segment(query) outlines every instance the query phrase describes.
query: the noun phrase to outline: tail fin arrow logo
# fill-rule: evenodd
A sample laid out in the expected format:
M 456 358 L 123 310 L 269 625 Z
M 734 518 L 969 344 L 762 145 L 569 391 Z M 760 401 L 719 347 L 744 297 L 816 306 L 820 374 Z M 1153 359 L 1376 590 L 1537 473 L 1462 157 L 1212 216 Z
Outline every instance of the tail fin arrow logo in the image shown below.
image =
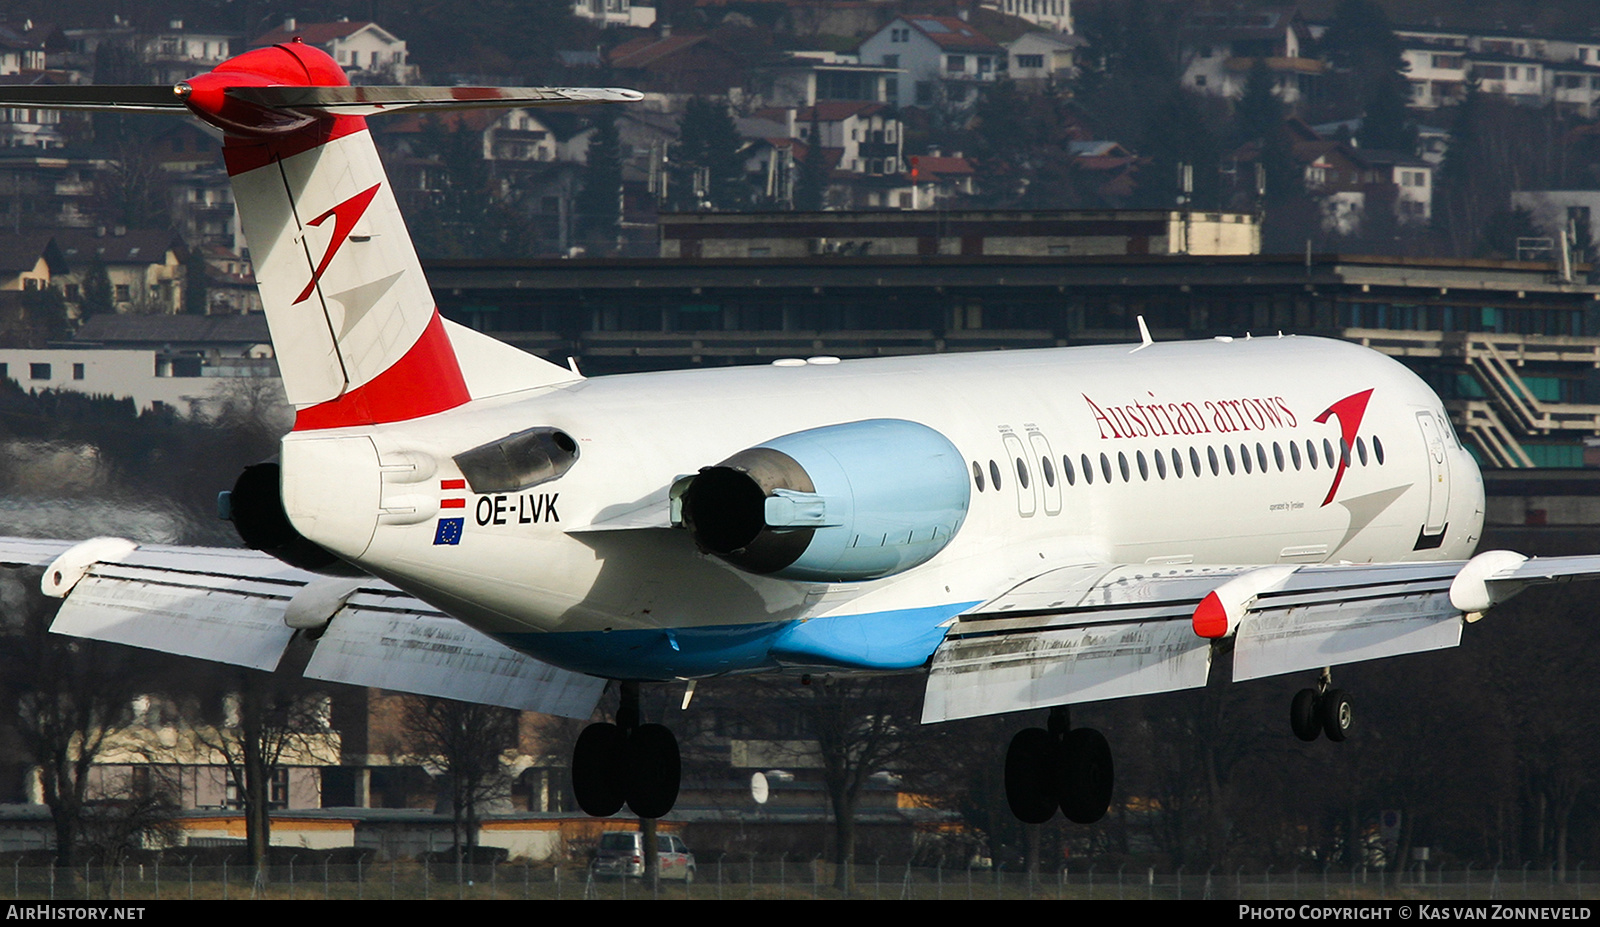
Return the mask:
M 382 183 L 368 188 L 333 207 L 309 222 L 309 226 L 320 226 L 331 216 L 334 220 L 333 234 L 325 251 L 309 282 L 294 301 L 296 305 L 308 299 L 317 286 L 324 272 L 335 255 L 349 237 L 355 225 L 366 211 Z

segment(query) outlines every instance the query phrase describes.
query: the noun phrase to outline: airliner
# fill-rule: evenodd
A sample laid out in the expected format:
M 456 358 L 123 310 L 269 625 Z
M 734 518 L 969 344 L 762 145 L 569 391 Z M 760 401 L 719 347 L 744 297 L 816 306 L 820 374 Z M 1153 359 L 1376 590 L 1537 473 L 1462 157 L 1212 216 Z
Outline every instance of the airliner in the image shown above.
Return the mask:
M 1071 704 L 1205 686 L 1216 668 L 1236 679 L 1302 673 L 1289 725 L 1299 738 L 1345 740 L 1353 720 L 1350 696 L 1332 684 L 1332 666 L 1459 644 L 1464 626 L 1527 584 L 1595 573 L 1597 557 L 1530 559 L 1506 550 L 1473 554 L 1484 520 L 1483 479 L 1435 393 L 1399 363 L 1350 343 L 1281 334 L 1158 344 L 1145 332 L 1136 344 L 862 360 L 793 358 L 758 367 L 587 377 L 445 320 L 437 310 L 365 122 L 390 111 L 622 102 L 640 97 L 621 89 L 351 87 L 332 58 L 298 41 L 250 51 L 175 87 L 5 87 L 8 105 L 188 113 L 219 129 L 294 423 L 277 459 L 248 468 L 221 502 L 251 551 L 183 550 L 103 537 L 72 545 L 12 539 L 0 544 L 0 560 L 45 564 L 44 591 L 65 598 L 54 631 L 273 670 L 294 637 L 316 642 L 306 676 L 590 718 L 608 683 L 622 694 L 615 720 L 588 724 L 573 753 L 573 790 L 586 813 L 663 816 L 677 801 L 681 765 L 673 732 L 642 717 L 639 687 L 738 674 L 922 673 L 925 722 L 1048 708 L 1048 722 L 1018 732 L 1004 760 L 1008 802 L 1022 821 L 1100 819 L 1112 798 L 1113 754 L 1100 731 L 1072 725 Z

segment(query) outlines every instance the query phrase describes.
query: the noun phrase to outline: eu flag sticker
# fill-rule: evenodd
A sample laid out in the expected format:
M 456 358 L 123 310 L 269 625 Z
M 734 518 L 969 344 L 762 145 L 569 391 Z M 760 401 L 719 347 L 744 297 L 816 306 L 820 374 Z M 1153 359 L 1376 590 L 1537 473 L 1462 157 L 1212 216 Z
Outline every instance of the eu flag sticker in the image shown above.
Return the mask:
M 464 518 L 459 517 L 455 518 L 442 518 L 438 523 L 435 537 L 433 545 L 458 545 L 462 535 L 464 523 Z

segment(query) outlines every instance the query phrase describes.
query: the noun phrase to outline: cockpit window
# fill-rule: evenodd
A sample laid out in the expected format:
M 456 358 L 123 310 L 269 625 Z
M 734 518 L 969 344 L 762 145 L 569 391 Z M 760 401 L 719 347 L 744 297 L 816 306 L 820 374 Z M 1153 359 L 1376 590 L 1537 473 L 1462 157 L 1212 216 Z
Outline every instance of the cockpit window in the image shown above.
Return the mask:
M 479 494 L 516 492 L 558 478 L 570 469 L 579 456 L 577 442 L 570 436 L 557 428 L 542 426 L 515 433 L 456 455 L 454 460 L 474 492 Z

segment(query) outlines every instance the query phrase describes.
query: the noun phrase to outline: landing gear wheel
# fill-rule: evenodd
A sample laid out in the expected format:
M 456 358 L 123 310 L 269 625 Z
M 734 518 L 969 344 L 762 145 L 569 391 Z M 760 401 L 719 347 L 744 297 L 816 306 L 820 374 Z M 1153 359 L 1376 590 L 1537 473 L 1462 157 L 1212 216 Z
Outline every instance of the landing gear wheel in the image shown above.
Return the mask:
M 1319 709 L 1319 699 L 1315 689 L 1306 688 L 1301 690 L 1294 696 L 1291 706 L 1291 726 L 1296 736 L 1302 741 L 1313 742 L 1321 735 L 1323 724 Z
M 648 819 L 659 818 L 670 812 L 678 795 L 681 775 L 680 755 L 676 739 L 669 729 L 659 724 L 642 724 L 627 735 L 627 760 L 619 769 L 625 769 L 627 802 L 630 809 L 639 817 Z
M 1023 823 L 1038 824 L 1046 822 L 1054 815 L 1058 801 L 1054 772 L 1057 743 L 1050 733 L 1041 728 L 1028 728 L 1019 732 L 1012 738 L 1006 754 L 1004 780 L 1007 800 L 1013 814 Z
M 1345 740 L 1353 724 L 1353 710 L 1350 698 L 1343 690 L 1330 689 L 1321 696 L 1319 710 L 1321 725 L 1324 732 L 1330 741 L 1341 742 Z
M 578 804 L 586 814 L 597 817 L 607 817 L 619 811 L 625 802 L 627 785 L 628 736 L 616 725 L 601 722 L 589 725 L 580 735 L 574 749 L 572 764 L 572 786 Z
M 1067 732 L 1061 746 L 1061 785 L 1060 806 L 1065 816 L 1074 823 L 1091 824 L 1103 818 L 1109 806 L 1114 782 L 1113 757 L 1106 738 L 1096 729 L 1078 728 Z

